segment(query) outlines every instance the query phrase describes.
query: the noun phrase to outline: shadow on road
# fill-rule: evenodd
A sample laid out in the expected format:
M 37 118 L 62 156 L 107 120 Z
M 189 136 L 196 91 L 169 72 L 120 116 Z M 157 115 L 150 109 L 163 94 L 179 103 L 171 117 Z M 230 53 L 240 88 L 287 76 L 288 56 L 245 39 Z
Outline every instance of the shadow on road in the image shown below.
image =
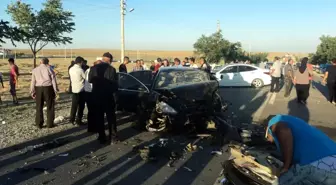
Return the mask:
M 327 87 L 325 85 L 321 84 L 321 82 L 312 81 L 312 85 L 316 88 L 314 89 L 317 89 L 327 100 L 329 96 Z
M 119 177 L 117 184 L 140 184 L 147 181 L 159 172 L 169 161 L 169 157 L 163 157 L 156 163 L 144 163 L 137 153 L 132 151 L 124 154 L 117 159 L 105 165 L 100 167 L 94 171 L 71 184 L 77 185 L 86 183 L 90 181 L 95 181 L 95 184 L 107 184 Z M 222 98 L 231 102 L 232 104 L 227 114 L 235 121 L 251 123 L 254 113 L 258 110 L 265 100 L 268 92 L 268 86 L 267 89 L 241 88 L 226 88 L 220 89 Z M 206 170 L 205 168 L 215 156 L 210 154 L 213 149 L 222 148 L 222 145 L 210 146 L 206 142 L 202 143 L 204 150 L 196 151 L 190 154 L 188 159 L 184 161 L 181 167 L 177 167 L 173 174 L 162 180 L 164 185 L 175 184 L 192 184 L 199 175 Z M 71 157 L 60 158 L 58 154 L 54 154 L 41 160 L 25 166 L 27 168 L 41 167 L 41 166 L 54 169 L 63 165 L 70 163 L 75 160 L 83 157 L 91 152 L 94 152 L 104 147 L 87 134 L 83 133 L 69 139 L 72 141 L 80 140 L 74 148 L 64 150 L 62 153 L 69 153 Z M 87 127 L 78 127 L 31 141 L 26 142 L 12 147 L 6 148 L 0 151 L 2 155 L 18 150 L 30 145 L 38 144 L 42 141 L 50 140 L 71 135 L 77 132 L 83 131 Z M 41 174 L 41 172 L 31 172 L 18 175 L 19 171 L 10 171 L 0 176 L 0 182 L 7 182 L 8 179 L 11 179 L 10 184 L 18 184 L 33 178 Z M 129 127 L 120 131 L 120 136 L 122 140 L 126 140 L 140 133 Z M 29 154 L 23 156 L 19 155 L 1 162 L 5 166 L 15 162 L 23 160 L 30 157 L 35 154 Z M 180 151 L 186 146 L 177 141 L 177 145 L 172 147 L 172 150 L 176 150 Z M 143 146 L 151 144 L 158 140 L 158 136 L 155 139 L 146 141 L 140 145 Z M 193 170 L 191 172 L 185 169 L 184 165 Z M 183 139 L 186 143 L 190 142 L 187 137 Z M 127 172 L 129 174 L 121 179 L 121 176 Z M 97 181 L 98 176 L 100 178 L 104 173 L 108 173 Z M 232 112 L 234 112 L 236 118 L 233 119 Z M 218 174 L 220 171 L 206 173 L 214 173 Z M 109 173 L 112 168 L 117 168 Z M 129 172 L 132 167 L 134 170 Z M 223 160 L 226 160 L 223 154 Z
M 264 87 L 259 89 L 251 88 L 221 88 L 220 90 L 222 98 L 222 99 L 232 103 L 228 110 L 225 114 L 229 117 L 233 119 L 234 123 L 236 121 L 248 123 L 251 123 L 253 119 L 253 114 L 257 112 L 264 102 L 265 101 L 270 87 Z
M 100 145 L 96 139 L 87 139 L 88 134 L 83 132 L 83 136 L 78 136 L 82 138 L 82 142 L 92 140 L 61 153 L 68 153 L 72 157 L 60 158 L 58 153 L 49 157 L 43 159 L 31 164 L 25 165 L 25 169 L 32 169 L 37 167 L 39 168 L 54 169 L 64 164 L 69 163 L 74 160 L 76 160 L 86 155 L 96 151 L 106 146 L 107 145 Z M 21 173 L 17 170 L 10 172 L 0 176 L 0 182 L 7 182 L 10 178 L 10 184 L 17 184 L 23 182 L 43 173 L 44 172 L 39 172 Z M 119 132 L 119 135 L 125 140 L 139 134 L 138 132 L 132 132 L 133 128 L 127 127 Z
M 309 123 L 310 117 L 310 113 L 308 108 L 307 105 L 300 103 L 298 103 L 296 99 L 294 99 L 288 102 L 288 115 L 290 115 L 301 118 L 302 119 Z

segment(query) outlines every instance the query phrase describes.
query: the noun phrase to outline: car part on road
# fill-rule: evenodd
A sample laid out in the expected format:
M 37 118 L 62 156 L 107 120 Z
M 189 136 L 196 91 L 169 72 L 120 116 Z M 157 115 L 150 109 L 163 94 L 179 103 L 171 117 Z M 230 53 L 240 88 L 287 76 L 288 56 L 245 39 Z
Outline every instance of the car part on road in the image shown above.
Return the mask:
M 267 146 L 261 147 L 249 147 L 243 144 L 240 144 L 236 142 L 232 142 L 229 146 L 230 153 L 232 159 L 224 162 L 223 169 L 225 178 L 227 178 L 227 183 L 237 184 L 258 185 L 270 185 L 274 183 L 278 180 L 272 171 L 273 168 L 282 166 L 283 163 L 278 159 L 270 155 L 276 149 L 272 147 Z

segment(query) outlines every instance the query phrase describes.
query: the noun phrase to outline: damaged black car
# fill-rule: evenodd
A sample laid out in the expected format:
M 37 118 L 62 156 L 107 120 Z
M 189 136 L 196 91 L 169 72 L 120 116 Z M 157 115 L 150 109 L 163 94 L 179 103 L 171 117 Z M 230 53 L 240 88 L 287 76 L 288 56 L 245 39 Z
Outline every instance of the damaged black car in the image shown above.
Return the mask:
M 137 71 L 129 73 L 118 73 L 119 77 L 119 90 L 117 94 L 117 106 L 118 110 L 136 113 L 138 125 L 143 128 L 145 128 L 149 131 L 163 131 L 168 130 L 181 131 L 188 127 L 193 127 L 197 129 L 205 129 L 209 120 L 217 113 L 223 111 L 226 107 L 222 102 L 219 92 L 219 86 L 217 80 L 207 73 L 198 69 L 188 68 L 165 67 L 160 69 L 157 73 L 153 74 L 152 71 Z

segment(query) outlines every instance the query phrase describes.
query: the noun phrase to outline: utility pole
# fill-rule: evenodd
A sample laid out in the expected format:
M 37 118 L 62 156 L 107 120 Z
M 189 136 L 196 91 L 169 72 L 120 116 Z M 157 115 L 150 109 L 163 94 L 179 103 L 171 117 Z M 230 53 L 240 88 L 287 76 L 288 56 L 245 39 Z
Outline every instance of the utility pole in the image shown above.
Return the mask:
M 125 42 L 124 31 L 124 21 L 125 11 L 125 7 L 126 3 L 125 0 L 120 0 L 120 4 L 121 14 L 120 13 L 121 19 L 121 59 L 120 61 L 122 62 L 124 58 L 125 47 L 125 43 L 123 42 Z
M 220 22 L 221 21 L 217 20 L 217 32 L 220 32 Z

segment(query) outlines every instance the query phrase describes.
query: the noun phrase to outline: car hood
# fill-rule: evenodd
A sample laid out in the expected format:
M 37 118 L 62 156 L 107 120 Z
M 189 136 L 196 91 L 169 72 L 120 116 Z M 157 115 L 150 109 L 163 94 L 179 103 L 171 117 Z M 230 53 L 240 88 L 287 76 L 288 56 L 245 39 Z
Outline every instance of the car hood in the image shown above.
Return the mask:
M 191 102 L 207 100 L 212 100 L 213 94 L 217 89 L 218 91 L 218 82 L 216 81 L 208 81 L 210 82 L 195 83 L 193 84 L 181 85 L 168 88 L 161 88 L 155 89 L 157 92 L 163 95 L 168 97 L 172 97 L 175 99 L 179 99 L 185 101 Z

